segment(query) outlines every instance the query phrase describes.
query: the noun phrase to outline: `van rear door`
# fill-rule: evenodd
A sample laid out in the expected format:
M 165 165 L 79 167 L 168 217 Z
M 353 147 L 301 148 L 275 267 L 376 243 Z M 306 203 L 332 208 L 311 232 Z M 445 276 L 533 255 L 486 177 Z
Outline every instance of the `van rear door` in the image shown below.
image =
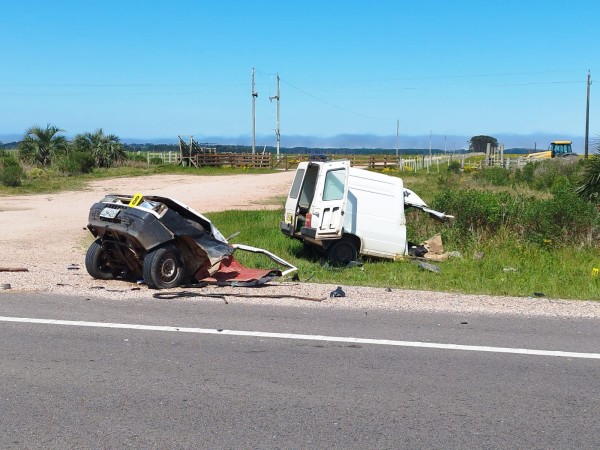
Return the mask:
M 311 218 L 309 234 L 302 230 L 302 234 L 306 234 L 317 239 L 332 239 L 342 237 L 344 219 L 344 215 L 348 194 L 348 182 L 350 162 L 346 161 L 339 161 L 323 162 L 320 172 L 316 188 L 315 200 L 311 207 Z
M 285 208 L 284 219 L 280 225 L 281 231 L 290 236 L 295 233 L 297 220 L 298 206 L 300 199 L 300 195 L 306 174 L 308 163 L 306 162 L 302 162 L 298 166 L 291 188 L 286 201 Z

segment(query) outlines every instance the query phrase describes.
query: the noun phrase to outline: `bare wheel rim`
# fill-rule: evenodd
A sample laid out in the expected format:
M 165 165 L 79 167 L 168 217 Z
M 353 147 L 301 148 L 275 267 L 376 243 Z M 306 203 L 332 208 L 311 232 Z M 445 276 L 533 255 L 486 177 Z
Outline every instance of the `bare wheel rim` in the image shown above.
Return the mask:
M 169 282 L 176 278 L 178 273 L 178 264 L 173 254 L 170 253 L 165 255 L 159 260 L 158 269 L 158 274 L 161 281 L 165 282 Z

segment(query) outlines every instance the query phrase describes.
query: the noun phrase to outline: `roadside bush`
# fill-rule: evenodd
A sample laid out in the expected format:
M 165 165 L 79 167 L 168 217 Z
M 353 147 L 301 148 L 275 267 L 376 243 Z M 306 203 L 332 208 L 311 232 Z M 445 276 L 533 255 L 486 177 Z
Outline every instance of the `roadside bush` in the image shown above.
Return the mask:
M 511 183 L 511 171 L 502 167 L 487 167 L 478 172 L 474 174 L 474 178 L 494 186 L 509 186 Z
M 127 160 L 132 161 L 138 162 L 142 162 L 146 163 L 147 161 L 147 157 L 146 155 L 138 154 L 128 154 L 127 156 Z
M 4 186 L 11 187 L 16 187 L 21 185 L 22 178 L 26 177 L 24 171 L 19 163 L 16 159 L 11 156 L 0 159 L 0 181 Z
M 550 190 L 555 181 L 558 177 L 565 177 L 573 184 L 574 184 L 581 169 L 581 163 L 574 158 L 557 158 L 549 160 L 543 161 L 536 164 L 532 164 L 534 167 L 534 175 L 532 180 L 528 184 L 538 190 Z
M 449 190 L 440 192 L 432 201 L 432 208 L 457 216 L 452 225 L 465 234 L 474 233 L 488 234 L 496 231 L 513 219 L 517 211 L 517 203 L 516 198 L 505 192 L 497 193 L 472 189 L 466 190 Z
M 458 174 L 460 173 L 461 169 L 461 165 L 460 161 L 453 160 L 455 161 L 451 161 L 448 165 L 447 171 L 451 173 Z
M 439 192 L 431 203 L 431 208 L 443 211 L 456 217 L 452 223 L 448 232 L 457 242 L 465 242 L 493 237 L 499 232 L 507 233 L 520 240 L 545 245 L 576 245 L 597 243 L 600 236 L 600 213 L 589 203 L 577 196 L 567 177 L 557 177 L 551 189 L 552 199 L 541 199 L 503 192 L 478 191 L 473 189 L 465 190 L 448 190 Z
M 597 145 L 595 153 L 587 160 L 583 164 L 582 172 L 579 180 L 579 184 L 575 191 L 583 198 L 596 203 L 600 203 L 600 143 Z
M 70 175 L 77 175 L 89 173 L 93 171 L 95 163 L 94 158 L 89 152 L 81 151 L 73 151 L 66 155 L 65 155 L 56 161 L 53 165 L 60 172 Z
M 49 177 L 49 173 L 45 170 L 40 168 L 35 167 L 26 172 L 27 178 L 34 180 L 43 179 L 45 179 Z
M 150 164 L 153 165 L 163 165 L 163 159 L 159 157 L 153 157 L 151 158 L 150 159 Z
M 528 240 L 539 244 L 554 245 L 569 244 L 573 245 L 594 243 L 600 233 L 599 224 L 599 213 L 593 206 L 577 195 L 566 176 L 558 176 L 551 187 L 552 199 L 531 201 L 524 210 L 521 218 L 523 233 Z

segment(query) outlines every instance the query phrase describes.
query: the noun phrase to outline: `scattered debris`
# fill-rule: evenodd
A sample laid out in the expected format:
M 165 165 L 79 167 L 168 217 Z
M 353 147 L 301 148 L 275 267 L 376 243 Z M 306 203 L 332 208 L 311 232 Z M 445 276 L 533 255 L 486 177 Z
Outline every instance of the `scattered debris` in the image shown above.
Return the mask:
M 473 259 L 480 260 L 482 260 L 483 259 L 485 255 L 484 252 L 474 252 L 473 257 Z
M 5 283 L 1 285 L 1 287 L 3 290 L 7 290 L 11 289 L 11 284 L 9 283 Z
M 512 272 L 516 272 L 519 270 L 513 267 L 505 267 L 507 268 L 503 268 L 503 271 L 507 273 Z
M 427 263 L 423 261 L 413 260 L 412 263 L 415 264 L 421 268 L 421 269 L 430 271 L 436 273 L 441 273 L 441 268 L 438 266 L 433 264 Z
M 544 297 L 545 297 L 545 294 L 541 292 L 534 292 L 534 297 L 539 297 L 537 298 Z
M 357 267 L 361 267 L 361 271 L 364 265 L 362 261 L 354 260 L 353 261 L 349 261 L 346 266 L 348 268 Z
M 14 268 L 4 267 L 0 267 L 0 272 L 27 272 L 30 271 L 26 268 Z
M 284 295 L 252 294 L 224 293 L 212 294 L 214 293 L 205 293 L 185 291 L 181 291 L 177 292 L 158 292 L 153 294 L 153 297 L 159 299 L 170 299 L 190 297 L 199 297 L 216 298 L 224 300 L 227 305 L 226 296 L 245 298 L 269 298 L 276 299 L 289 298 L 319 302 L 325 300 L 325 298 L 320 298 L 306 297 L 294 295 Z
M 69 264 L 71 265 L 67 266 L 67 270 L 79 270 L 80 268 L 78 264 Z
M 330 297 L 345 297 L 346 295 L 344 291 L 342 290 L 341 286 L 338 286 L 335 290 L 330 293 Z
M 385 292 L 392 292 L 392 289 L 389 287 L 388 286 L 385 290 L 387 291 Z

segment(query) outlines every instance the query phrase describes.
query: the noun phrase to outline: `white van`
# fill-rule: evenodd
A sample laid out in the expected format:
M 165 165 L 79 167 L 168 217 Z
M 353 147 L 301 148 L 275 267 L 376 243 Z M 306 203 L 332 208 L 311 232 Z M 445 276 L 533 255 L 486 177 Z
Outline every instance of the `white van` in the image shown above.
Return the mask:
M 429 209 L 424 201 L 413 192 L 403 187 L 403 181 L 399 178 L 352 167 L 347 160 L 331 161 L 312 161 L 299 163 L 286 203 L 284 219 L 280 224 L 281 231 L 288 236 L 318 247 L 326 252 L 329 259 L 336 264 L 345 264 L 357 258 L 358 254 L 395 259 L 408 253 L 406 234 L 405 207 L 414 207 L 422 210 L 441 220 L 453 217 L 443 213 Z

